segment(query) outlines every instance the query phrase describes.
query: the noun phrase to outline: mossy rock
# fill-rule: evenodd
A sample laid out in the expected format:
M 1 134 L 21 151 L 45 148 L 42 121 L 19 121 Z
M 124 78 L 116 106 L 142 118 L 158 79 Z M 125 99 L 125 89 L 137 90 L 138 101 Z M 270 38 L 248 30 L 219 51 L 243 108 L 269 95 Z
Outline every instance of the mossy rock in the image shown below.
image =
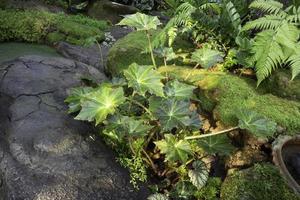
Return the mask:
M 296 100 L 300 100 L 300 76 L 297 76 L 292 82 L 291 80 L 292 74 L 291 76 L 291 71 L 286 69 L 280 69 L 278 70 L 277 70 L 271 75 L 269 79 L 264 82 L 262 86 L 268 89 L 269 92 L 275 95 Z
M 300 197 L 293 192 L 291 190 L 280 175 L 279 171 L 273 165 L 269 164 L 256 164 L 251 168 L 244 170 L 234 172 L 226 178 L 222 185 L 221 192 L 221 200 L 283 200 L 300 200 Z
M 48 34 L 46 39 L 47 43 L 51 44 L 55 44 L 61 41 L 65 41 L 66 40 L 66 36 L 64 34 L 60 33 L 57 31 L 55 32 L 53 32 Z
M 121 74 L 124 69 L 127 69 L 130 64 L 134 62 L 141 65 L 152 65 L 152 61 L 150 55 L 150 54 L 143 53 L 148 47 L 148 41 L 145 33 L 141 31 L 142 32 L 133 32 L 122 38 L 115 43 L 110 50 L 108 55 L 107 68 L 107 72 L 112 75 L 116 75 Z M 173 47 L 175 52 L 184 49 L 190 49 L 192 46 L 192 44 L 178 37 L 175 42 Z M 150 32 L 152 40 L 159 32 L 159 30 Z M 156 57 L 156 61 L 158 66 L 163 64 L 163 60 Z
M 276 122 L 277 124 L 286 129 L 285 134 L 296 134 L 300 129 L 300 102 L 282 98 L 273 95 L 266 92 L 267 91 L 263 88 L 256 89 L 256 81 L 248 78 L 243 78 L 223 72 L 210 72 L 206 70 L 192 70 L 191 68 L 175 66 L 160 67 L 159 69 L 161 73 L 166 73 L 170 76 L 174 76 L 180 79 L 184 79 L 190 73 L 189 81 L 200 88 L 199 96 L 201 101 L 201 108 L 208 112 L 213 112 L 216 120 L 220 120 L 225 126 L 236 126 L 238 122 L 236 115 L 236 111 L 239 109 L 249 109 L 257 112 Z
M 37 43 L 42 43 L 46 42 L 52 44 L 60 40 L 70 37 L 74 38 L 74 40 L 69 40 L 73 44 L 78 44 L 82 45 L 87 38 L 97 35 L 100 35 L 102 40 L 105 39 L 104 32 L 108 27 L 107 22 L 94 20 L 86 17 L 77 15 L 73 16 L 62 14 L 57 14 L 45 12 L 37 11 L 33 11 L 25 10 L 27 11 L 13 10 L 0 10 L 0 42 L 5 41 L 19 41 Z M 62 33 L 64 36 L 63 38 Z
M 132 6 L 128 6 L 119 4 L 116 4 L 108 0 L 102 0 L 100 1 L 96 1 L 92 4 L 88 10 L 88 15 L 93 18 L 102 20 L 104 19 L 109 21 L 114 24 L 118 22 L 122 19 L 121 15 L 132 14 L 138 12 L 138 9 Z

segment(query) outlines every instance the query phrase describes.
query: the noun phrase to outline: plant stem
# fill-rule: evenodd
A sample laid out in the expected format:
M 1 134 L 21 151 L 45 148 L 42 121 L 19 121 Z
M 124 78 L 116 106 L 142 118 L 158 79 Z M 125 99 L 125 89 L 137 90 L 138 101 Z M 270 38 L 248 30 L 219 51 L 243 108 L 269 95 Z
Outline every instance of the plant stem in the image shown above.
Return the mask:
M 130 149 L 135 156 L 136 156 L 136 151 L 135 153 L 134 149 L 132 145 L 132 141 L 130 137 L 128 140 L 128 141 Z
M 167 62 L 165 57 L 164 59 L 164 64 L 166 68 L 167 66 Z
M 213 136 L 227 133 L 232 131 L 237 130 L 239 129 L 238 125 L 237 127 L 234 127 L 221 131 L 208 134 L 198 135 L 194 136 L 190 136 L 183 138 L 186 140 L 200 139 L 203 138 Z
M 145 150 L 142 148 L 142 151 L 143 153 L 146 157 L 149 162 L 150 165 L 154 172 L 157 172 L 156 166 L 154 164 L 152 160 Z
M 193 71 L 194 70 L 200 65 L 198 64 L 195 65 L 195 66 L 189 73 L 185 78 L 184 80 L 187 80 L 189 78 Z
M 153 116 L 150 110 L 148 109 L 143 105 L 137 101 L 129 98 L 127 98 L 128 100 L 137 105 L 144 109 L 146 113 L 147 112 L 152 118 Z
M 148 37 L 149 48 L 150 52 L 153 65 L 155 68 L 156 70 L 157 67 L 153 52 L 153 50 L 151 40 L 149 31 L 146 31 L 147 39 Z
M 102 50 L 101 46 L 97 40 L 96 39 L 96 43 L 100 52 L 100 57 L 102 66 L 104 69 L 104 62 Z

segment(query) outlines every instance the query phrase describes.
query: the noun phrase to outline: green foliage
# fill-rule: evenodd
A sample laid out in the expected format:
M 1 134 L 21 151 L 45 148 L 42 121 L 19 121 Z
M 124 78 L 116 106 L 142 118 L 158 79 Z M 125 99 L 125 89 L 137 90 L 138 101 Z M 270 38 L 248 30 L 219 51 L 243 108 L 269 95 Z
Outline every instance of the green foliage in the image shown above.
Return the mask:
M 167 83 L 165 88 L 165 92 L 168 97 L 175 97 L 175 98 L 180 100 L 185 99 L 192 99 L 193 95 L 193 91 L 197 88 L 196 87 L 185 83 L 179 82 L 178 80 L 174 80 Z
M 183 163 L 187 163 L 185 162 L 189 159 L 187 158 L 193 154 L 190 144 L 186 141 L 184 140 L 180 140 L 178 141 L 175 136 L 170 134 L 166 134 L 164 139 L 155 143 L 158 147 L 162 153 L 166 154 L 165 160 L 168 161 L 174 162 L 179 161 Z
M 258 86 L 265 78 L 269 77 L 272 72 L 279 67 L 286 66 L 290 66 L 292 69 L 292 80 L 300 73 L 299 60 L 299 29 L 297 25 L 299 23 L 298 12 L 297 8 L 292 6 L 287 9 L 283 9 L 283 4 L 272 0 L 255 0 L 250 6 L 250 8 L 257 9 L 267 14 L 255 20 L 248 22 L 243 28 L 244 31 L 255 29 L 260 32 L 254 37 L 254 41 L 252 49 L 253 57 L 255 64 L 256 73 L 258 81 Z
M 138 94 L 145 96 L 145 93 L 148 92 L 152 94 L 154 94 L 158 96 L 164 96 L 163 89 L 163 84 L 161 83 L 161 79 L 163 78 L 158 72 L 153 69 L 153 66 L 139 66 L 138 64 L 134 63 L 130 65 L 128 69 L 123 72 L 125 76 L 128 81 L 128 86 L 133 88 Z
M 188 175 L 192 184 L 199 189 L 203 188 L 208 180 L 209 172 L 206 165 L 203 161 L 199 160 L 195 161 L 194 161 L 193 165 L 193 169 L 191 170 L 189 170 Z
M 108 85 L 101 85 L 100 87 L 96 89 L 88 95 L 84 95 L 84 99 L 80 99 L 81 109 L 81 110 L 75 119 L 82 120 L 92 121 L 96 120 L 96 125 L 104 121 L 109 114 L 113 114 L 116 110 L 116 108 L 122 104 L 125 100 L 124 93 L 122 88 L 114 88 Z M 78 102 L 77 98 L 74 102 Z M 71 102 L 71 106 L 73 105 Z
M 193 53 L 191 58 L 193 62 L 195 62 L 201 65 L 201 67 L 202 67 L 206 69 L 210 68 L 214 66 L 218 63 L 223 62 L 223 59 L 224 55 L 220 52 L 216 50 L 214 50 L 207 48 L 202 48 L 197 50 Z
M 267 119 L 264 117 L 259 115 L 255 112 L 248 110 L 239 110 L 237 114 L 237 116 L 239 119 L 239 128 L 248 130 L 250 132 L 259 138 L 265 138 L 272 137 L 274 134 L 276 130 L 276 123 Z
M 148 31 L 152 29 L 156 30 L 159 25 L 161 24 L 157 16 L 154 17 L 140 13 L 137 13 L 135 14 L 125 16 L 125 18 L 118 23 L 118 25 L 122 25 L 129 26 L 134 28 L 138 31 Z
M 221 183 L 222 183 L 221 179 L 216 177 L 212 177 L 214 178 L 209 178 L 206 185 L 202 189 L 197 191 L 195 195 L 197 199 L 206 200 L 215 200 L 219 199 L 219 195 L 221 187 Z
M 107 23 L 103 21 L 98 21 L 82 16 L 70 16 L 63 14 L 55 14 L 46 12 L 38 11 L 34 11 L 4 10 L 0 10 L 0 41 L 12 41 L 39 42 L 43 42 L 46 40 L 48 43 L 53 44 L 57 42 L 66 40 L 74 44 L 83 45 L 83 41 L 88 37 L 95 35 L 102 35 L 102 39 L 104 39 L 104 35 L 103 31 L 108 27 Z
M 234 148 L 231 144 L 231 142 L 229 138 L 225 135 L 215 135 L 217 136 L 213 136 L 207 137 L 197 141 L 198 145 L 206 152 L 209 154 L 213 155 L 215 154 L 226 155 L 230 155 L 234 149 Z

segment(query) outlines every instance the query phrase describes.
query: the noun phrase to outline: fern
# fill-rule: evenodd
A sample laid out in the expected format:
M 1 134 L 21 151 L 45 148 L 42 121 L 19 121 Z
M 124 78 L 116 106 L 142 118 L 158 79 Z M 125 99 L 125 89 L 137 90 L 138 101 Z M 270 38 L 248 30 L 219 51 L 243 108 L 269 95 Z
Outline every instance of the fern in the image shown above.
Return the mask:
M 278 2 L 270 0 L 255 0 L 250 6 L 251 8 L 255 8 L 267 13 L 269 14 L 253 21 L 248 22 L 242 29 L 244 31 L 253 29 L 261 31 L 255 36 L 252 49 L 253 59 L 255 63 L 256 74 L 258 79 L 257 86 L 276 69 L 282 66 L 289 66 L 292 70 L 292 80 L 300 73 L 300 61 L 299 57 L 300 47 L 297 43 L 299 39 L 299 30 L 296 22 L 299 21 L 297 14 L 300 9 L 297 9 L 293 6 L 283 11 L 283 5 Z M 292 10 L 292 14 L 288 13 Z

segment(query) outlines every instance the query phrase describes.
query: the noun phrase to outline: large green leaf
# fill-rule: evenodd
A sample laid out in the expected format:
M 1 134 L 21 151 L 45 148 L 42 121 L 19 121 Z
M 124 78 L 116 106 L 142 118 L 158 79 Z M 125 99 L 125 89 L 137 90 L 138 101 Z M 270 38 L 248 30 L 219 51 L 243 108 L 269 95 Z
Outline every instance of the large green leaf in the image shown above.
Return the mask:
M 248 130 L 251 133 L 255 136 L 259 138 L 264 138 L 272 137 L 274 134 L 276 130 L 276 123 L 260 115 L 253 111 L 247 110 L 240 110 L 237 112 L 237 116 L 239 120 L 239 128 Z
M 178 99 L 190 99 L 192 98 L 194 89 L 196 89 L 196 87 L 191 85 L 180 82 L 177 80 L 173 80 L 175 81 L 168 82 L 166 85 L 165 92 L 168 97 L 175 97 Z
M 201 67 L 206 68 L 206 69 L 210 68 L 214 66 L 218 63 L 223 62 L 223 57 L 224 57 L 223 53 L 219 52 L 220 51 L 210 49 L 206 47 L 204 47 L 202 48 L 197 50 L 193 53 L 191 58 L 193 62 L 195 62 L 201 65 Z
M 96 124 L 98 124 L 104 121 L 109 114 L 113 114 L 118 106 L 124 102 L 125 100 L 123 89 L 121 87 L 117 88 L 113 88 L 108 85 L 109 84 L 106 84 L 102 85 L 96 90 L 89 95 L 82 104 L 82 108 L 80 112 L 76 118 L 74 119 L 92 121 L 96 120 Z
M 225 135 L 217 135 L 215 136 L 208 137 L 202 138 L 203 139 L 197 141 L 199 146 L 207 153 L 210 154 L 215 154 L 217 153 L 221 155 L 230 155 L 230 154 L 234 149 L 234 148 L 231 144 L 231 142 L 229 138 Z
M 117 24 L 118 25 L 122 25 L 129 26 L 134 28 L 138 31 L 147 31 L 153 29 L 157 29 L 157 26 L 161 24 L 161 23 L 158 18 L 159 17 L 153 16 L 151 16 L 140 13 L 138 13 L 134 14 L 125 16 L 126 17 Z
M 81 102 L 86 98 L 87 94 L 88 94 L 94 90 L 93 88 L 89 87 L 78 87 L 76 88 L 72 88 L 69 95 L 66 99 L 65 102 L 69 104 L 69 113 L 74 113 L 80 111 L 81 107 Z
M 189 170 L 188 175 L 190 179 L 191 183 L 199 189 L 200 189 L 205 186 L 205 185 L 207 181 L 209 176 L 209 172 L 206 165 L 203 161 L 199 160 L 193 162 L 193 170 Z
M 173 162 L 180 161 L 184 164 L 187 160 L 189 156 L 193 154 L 193 152 L 189 143 L 185 140 L 180 140 L 178 141 L 174 135 L 170 134 L 166 134 L 165 137 L 165 139 L 155 142 L 155 143 L 159 149 L 160 149 L 161 153 L 166 154 L 165 160 Z
M 169 200 L 169 198 L 165 195 L 157 193 L 155 194 L 153 194 L 148 197 L 147 200 Z
M 173 129 L 174 128 L 179 128 L 183 129 L 187 128 L 198 129 L 201 127 L 201 123 L 199 117 L 197 117 L 198 115 L 193 112 L 189 110 L 190 102 L 186 100 L 178 100 L 173 97 L 173 98 L 164 99 L 162 98 L 151 98 L 150 100 L 150 104 L 149 108 L 150 110 L 159 121 L 163 131 L 169 131 Z
M 139 66 L 138 64 L 134 63 L 132 64 L 131 64 L 127 70 L 124 70 L 124 74 L 128 82 L 128 86 L 133 88 L 138 94 L 145 96 L 145 93 L 148 92 L 152 94 L 154 94 L 158 96 L 164 96 L 163 89 L 163 85 L 161 81 L 163 77 L 158 72 L 154 70 L 152 66 Z
M 139 120 L 135 119 L 132 117 L 127 117 L 127 116 L 122 118 L 123 125 L 127 134 L 130 136 L 135 136 L 135 137 L 139 136 L 143 136 L 147 135 L 147 133 L 152 127 L 148 125 L 144 124 L 144 122 L 143 120 Z

